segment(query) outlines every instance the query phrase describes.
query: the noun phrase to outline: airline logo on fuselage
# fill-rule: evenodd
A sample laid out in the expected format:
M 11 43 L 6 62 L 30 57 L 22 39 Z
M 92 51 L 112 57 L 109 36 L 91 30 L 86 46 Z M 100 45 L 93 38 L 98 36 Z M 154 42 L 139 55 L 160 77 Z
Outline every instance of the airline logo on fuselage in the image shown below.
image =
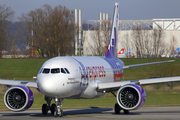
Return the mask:
M 80 66 L 79 69 L 81 72 L 81 79 L 80 86 L 88 86 L 88 84 L 89 78 L 94 80 L 95 81 L 97 77 L 106 77 L 106 71 L 104 70 L 104 66 L 90 66 L 92 67 L 89 66 L 87 67 L 85 68 L 87 69 L 82 69 Z
M 88 68 L 89 78 L 94 78 L 95 81 L 96 77 L 106 77 L 106 73 L 103 66 L 93 66 L 91 67 L 86 67 Z

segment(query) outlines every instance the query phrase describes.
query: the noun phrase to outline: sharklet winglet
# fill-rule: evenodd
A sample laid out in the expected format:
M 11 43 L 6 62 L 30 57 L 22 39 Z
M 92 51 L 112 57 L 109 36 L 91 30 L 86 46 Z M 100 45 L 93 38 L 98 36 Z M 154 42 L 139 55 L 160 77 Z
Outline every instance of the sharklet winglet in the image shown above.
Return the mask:
M 117 34 L 117 25 L 119 20 L 118 11 L 118 7 L 119 3 L 115 3 L 115 7 L 114 12 L 113 22 L 111 32 L 110 42 L 108 47 L 108 51 L 106 55 L 106 57 L 116 57 L 116 48 Z

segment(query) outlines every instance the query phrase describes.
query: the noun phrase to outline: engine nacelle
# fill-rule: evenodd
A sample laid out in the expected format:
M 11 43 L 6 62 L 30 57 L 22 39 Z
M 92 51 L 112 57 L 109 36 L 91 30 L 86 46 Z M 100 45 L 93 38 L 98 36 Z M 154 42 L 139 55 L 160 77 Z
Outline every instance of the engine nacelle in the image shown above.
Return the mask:
M 16 85 L 18 86 L 13 86 L 6 91 L 4 95 L 4 102 L 7 108 L 11 110 L 16 112 L 21 111 L 28 110 L 26 109 L 30 108 L 33 103 L 34 99 L 34 96 L 31 90 L 28 88 L 24 86 L 22 86 Z
M 129 110 L 134 110 L 139 108 L 143 106 L 146 100 L 146 94 L 142 87 L 141 87 L 137 85 L 132 84 L 128 84 L 123 86 L 118 90 L 118 91 L 116 96 L 118 104 L 119 104 L 122 109 Z

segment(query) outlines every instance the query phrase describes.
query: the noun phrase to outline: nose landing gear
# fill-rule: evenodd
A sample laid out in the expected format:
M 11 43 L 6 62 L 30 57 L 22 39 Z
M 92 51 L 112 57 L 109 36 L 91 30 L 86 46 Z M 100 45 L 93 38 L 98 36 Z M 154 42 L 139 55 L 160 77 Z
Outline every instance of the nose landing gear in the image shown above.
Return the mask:
M 42 113 L 43 115 L 47 115 L 48 111 L 50 110 L 52 115 L 56 116 L 54 117 L 59 117 L 57 116 L 62 117 L 63 117 L 63 110 L 60 108 L 62 107 L 61 102 L 65 101 L 63 100 L 65 99 L 56 98 L 54 99 L 55 103 L 57 103 L 57 105 L 55 104 L 53 104 L 50 106 L 52 98 L 46 97 L 45 95 L 45 98 L 44 98 L 47 104 L 43 104 L 42 107 Z
M 54 106 L 54 116 L 56 117 L 60 116 L 58 117 L 63 117 L 63 110 L 60 108 L 62 107 L 61 102 L 65 100 L 64 99 L 56 98 L 54 99 L 57 104 L 57 106 Z

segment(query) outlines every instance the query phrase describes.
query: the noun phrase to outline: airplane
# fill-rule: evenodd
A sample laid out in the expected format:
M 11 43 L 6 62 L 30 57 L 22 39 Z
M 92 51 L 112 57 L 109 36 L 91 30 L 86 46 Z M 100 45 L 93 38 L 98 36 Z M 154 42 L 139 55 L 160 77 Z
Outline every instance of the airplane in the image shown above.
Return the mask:
M 177 48 L 174 52 L 175 55 L 179 55 L 180 48 Z
M 133 48 L 129 49 L 126 53 L 126 54 L 131 55 L 132 49 Z
M 118 58 L 126 58 L 126 55 L 124 53 L 125 48 L 123 48 L 118 52 L 117 57 Z
M 124 50 L 126 49 L 122 48 L 117 55 L 121 55 L 124 54 Z
M 86 56 L 59 57 L 55 57 L 48 60 L 43 64 L 37 76 L 37 80 L 35 82 L 29 81 L 8 80 L 4 79 L 0 79 L 0 84 L 7 86 L 7 90 L 4 95 L 4 102 L 6 107 L 10 110 L 15 112 L 24 111 L 30 108 L 33 103 L 34 99 L 34 95 L 30 88 L 35 88 L 41 92 L 45 97 L 46 104 L 42 104 L 42 114 L 45 115 L 50 111 L 56 117 L 63 117 L 63 112 L 61 104 L 64 99 L 90 99 L 103 97 L 109 92 L 113 94 L 116 98 L 117 102 L 114 107 L 115 113 L 120 115 L 120 111 L 123 110 L 125 114 L 129 114 L 129 110 L 135 110 L 143 106 L 146 100 L 146 94 L 141 86 L 146 85 L 159 83 L 174 82 L 180 81 L 180 76 L 174 77 L 157 78 L 149 79 L 122 81 L 121 80 L 123 74 L 123 70 L 129 68 L 148 65 L 170 62 L 174 60 L 156 62 L 130 65 L 125 66 L 123 61 L 117 58 L 116 57 L 116 49 L 117 29 L 118 29 L 117 25 L 119 18 L 118 9 L 119 3 L 115 3 L 114 14 L 110 42 L 106 56 L 100 56 L 102 57 L 94 56 Z M 51 104 L 51 102 L 54 98 L 55 103 Z M 117 94 L 114 93 L 117 92 Z

